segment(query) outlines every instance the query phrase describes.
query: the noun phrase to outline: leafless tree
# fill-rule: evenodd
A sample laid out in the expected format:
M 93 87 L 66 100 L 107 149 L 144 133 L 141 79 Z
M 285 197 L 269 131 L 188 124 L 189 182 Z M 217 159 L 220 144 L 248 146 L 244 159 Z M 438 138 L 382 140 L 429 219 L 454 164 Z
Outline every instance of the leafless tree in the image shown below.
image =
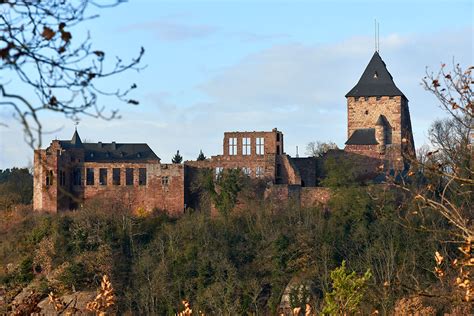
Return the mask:
M 333 142 L 319 142 L 321 141 L 313 142 L 315 141 L 308 143 L 306 146 L 306 154 L 311 157 L 320 157 L 327 152 L 332 149 L 338 149 L 338 146 Z
M 434 271 L 439 278 L 452 285 L 453 293 L 461 293 L 460 299 L 469 302 L 474 299 L 474 287 L 472 282 L 474 262 L 474 215 L 472 202 L 474 194 L 473 155 L 473 148 L 474 80 L 472 75 L 473 67 L 463 70 L 459 64 L 455 64 L 450 72 L 443 63 L 439 72 L 435 73 L 427 73 L 423 80 L 423 84 L 426 90 L 434 94 L 440 102 L 440 106 L 448 113 L 448 118 L 434 122 L 429 132 L 433 149 L 425 154 L 422 160 L 412 160 L 411 169 L 408 176 L 414 180 L 409 184 L 405 183 L 398 186 L 413 196 L 418 205 L 421 212 L 439 212 L 453 227 L 449 232 L 453 238 L 452 242 L 459 242 L 459 256 L 450 262 L 440 253 L 436 252 L 435 256 L 436 264 Z
M 137 87 L 133 83 L 125 89 L 103 90 L 99 84 L 105 79 L 131 69 L 139 70 L 138 65 L 145 51 L 142 47 L 136 57 L 126 63 L 117 57 L 113 60 L 106 60 L 106 53 L 93 45 L 89 33 L 83 40 L 79 40 L 79 32 L 74 33 L 82 22 L 98 17 L 88 12 L 101 8 L 119 5 L 124 0 L 111 0 L 107 3 L 100 3 L 93 0 L 50 0 L 46 1 L 34 0 L 0 0 L 0 105 L 12 108 L 14 117 L 22 124 L 26 141 L 33 148 L 40 147 L 44 125 L 40 118 L 41 112 L 51 111 L 61 113 L 66 117 L 75 120 L 84 115 L 107 119 L 117 118 L 118 114 L 116 109 L 107 110 L 99 104 L 99 96 L 112 96 L 123 102 L 136 105 L 137 101 L 127 97 L 129 91 Z M 31 90 L 35 96 L 30 98 L 24 90 Z M 7 127 L 7 121 L 0 124 Z

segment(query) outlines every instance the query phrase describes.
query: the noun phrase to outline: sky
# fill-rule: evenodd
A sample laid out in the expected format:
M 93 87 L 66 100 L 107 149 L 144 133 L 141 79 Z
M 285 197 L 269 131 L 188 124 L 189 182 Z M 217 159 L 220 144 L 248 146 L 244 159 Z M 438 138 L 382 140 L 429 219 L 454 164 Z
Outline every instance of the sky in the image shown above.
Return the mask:
M 142 70 L 108 78 L 107 87 L 127 87 L 134 82 L 138 87 L 131 96 L 141 102 L 138 106 L 123 104 L 112 98 L 100 98 L 99 104 L 120 110 L 121 119 L 110 121 L 83 117 L 77 127 L 81 138 L 90 142 L 147 143 L 163 162 L 169 162 L 178 149 L 186 160 L 195 160 L 201 149 L 206 156 L 221 154 L 223 134 L 227 131 L 268 131 L 276 127 L 285 134 L 285 153 L 295 157 L 297 145 L 300 156 L 304 156 L 306 143 L 313 141 L 333 141 L 342 149 L 347 135 L 347 114 L 345 94 L 356 84 L 374 52 L 374 18 L 380 23 L 380 53 L 399 88 L 408 98 L 416 148 L 428 143 L 427 132 L 432 121 L 446 117 L 436 99 L 422 88 L 421 81 L 427 71 L 437 71 L 442 63 L 459 63 L 466 68 L 474 64 L 474 6 L 472 1 L 341 1 L 284 1 L 256 0 L 186 1 L 132 0 L 116 7 L 91 10 L 101 15 L 96 19 L 86 22 L 75 31 L 79 38 L 90 32 L 94 49 L 104 50 L 108 56 L 119 56 L 125 60 L 135 57 L 143 45 L 145 52 Z M 0 169 L 12 167 L 31 167 L 33 158 L 33 151 L 24 141 L 21 126 L 11 118 L 9 110 L 2 108 L 0 116 L 8 122 L 8 127 L 0 126 Z M 54 139 L 70 139 L 74 131 L 74 123 L 58 114 L 49 113 L 41 117 L 48 131 L 43 137 L 43 148 Z M 32 96 L 30 90 L 24 94 Z

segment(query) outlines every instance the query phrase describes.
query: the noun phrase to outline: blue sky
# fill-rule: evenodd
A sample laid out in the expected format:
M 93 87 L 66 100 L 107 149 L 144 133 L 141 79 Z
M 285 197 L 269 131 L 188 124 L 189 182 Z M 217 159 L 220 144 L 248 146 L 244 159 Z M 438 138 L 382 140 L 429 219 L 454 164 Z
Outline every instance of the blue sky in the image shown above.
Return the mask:
M 230 131 L 281 129 L 285 135 L 285 151 L 293 156 L 297 145 L 302 152 L 309 141 L 335 141 L 341 148 L 346 138 L 346 101 L 344 96 L 357 82 L 374 51 L 374 18 L 380 22 L 380 53 L 398 86 L 409 99 L 416 146 L 427 143 L 427 130 L 433 120 L 444 116 L 433 97 L 423 90 L 420 84 L 426 68 L 437 70 L 441 62 L 452 63 L 453 59 L 466 67 L 473 64 L 473 1 L 206 1 L 171 1 L 133 0 L 114 8 L 98 10 L 100 17 L 85 24 L 75 32 L 79 38 L 90 31 L 95 48 L 104 50 L 108 56 L 118 55 L 125 59 L 134 57 L 141 46 L 145 47 L 144 69 L 138 73 L 132 72 L 106 81 L 109 87 L 125 87 L 134 82 L 139 86 L 132 96 L 141 102 L 139 106 L 121 104 L 112 99 L 102 98 L 99 103 L 121 110 L 122 119 L 111 121 L 83 118 L 78 127 L 81 137 L 90 141 L 147 142 L 164 162 L 169 162 L 177 149 L 188 159 L 196 159 L 200 149 L 208 156 L 222 153 L 223 132 Z M 20 127 L 11 122 L 8 128 L 0 127 L 0 168 L 31 165 L 33 155 L 30 148 L 24 143 Z M 48 144 L 53 138 L 70 139 L 74 129 L 73 123 L 56 114 L 49 114 L 42 117 L 51 133 L 44 136 L 43 143 Z M 2 109 L 0 114 L 5 118 L 9 113 Z

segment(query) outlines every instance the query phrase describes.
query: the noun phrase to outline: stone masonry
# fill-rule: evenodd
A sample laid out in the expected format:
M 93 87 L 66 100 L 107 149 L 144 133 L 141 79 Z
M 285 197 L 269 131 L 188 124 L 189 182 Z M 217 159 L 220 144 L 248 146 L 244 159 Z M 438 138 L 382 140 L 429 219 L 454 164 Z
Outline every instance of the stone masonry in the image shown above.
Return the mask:
M 376 179 L 386 172 L 405 170 L 415 155 L 408 100 L 396 86 L 381 57 L 376 51 L 355 87 L 347 93 L 347 141 L 344 150 L 332 150 L 322 157 L 292 158 L 284 152 L 284 134 L 276 128 L 271 131 L 224 132 L 222 155 L 213 156 L 203 161 L 187 161 L 183 164 L 162 164 L 160 159 L 147 144 L 99 143 L 83 143 L 76 130 L 71 140 L 53 140 L 48 148 L 34 151 L 34 195 L 33 202 L 35 210 L 55 212 L 79 208 L 90 201 L 97 199 L 135 211 L 141 210 L 145 211 L 160 210 L 174 216 L 182 214 L 187 207 L 194 207 L 197 198 L 190 188 L 199 170 L 211 169 L 216 177 L 225 169 L 238 168 L 247 176 L 260 179 L 266 184 L 265 197 L 277 201 L 294 201 L 305 207 L 326 203 L 330 196 L 329 190 L 320 186 L 321 181 L 325 176 L 324 164 L 327 159 L 346 160 L 355 165 L 359 173 L 367 179 Z

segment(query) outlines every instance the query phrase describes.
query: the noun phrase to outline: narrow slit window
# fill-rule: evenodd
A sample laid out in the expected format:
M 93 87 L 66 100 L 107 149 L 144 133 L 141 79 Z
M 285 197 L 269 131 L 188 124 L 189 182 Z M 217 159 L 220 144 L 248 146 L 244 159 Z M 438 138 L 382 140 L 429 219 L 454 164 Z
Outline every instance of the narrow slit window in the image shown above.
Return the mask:
M 139 168 L 139 185 L 146 185 L 147 183 L 147 177 L 146 168 Z
M 248 137 L 246 137 L 241 140 L 243 141 L 242 148 L 242 154 L 245 155 L 251 155 L 251 139 Z
M 50 186 L 53 185 L 53 172 L 54 171 L 51 170 L 47 171 L 46 178 L 46 186 Z
M 121 183 L 120 168 L 113 168 L 112 171 L 113 181 L 113 185 L 120 185 Z
M 133 168 L 126 168 L 126 185 L 133 185 L 134 183 L 134 179 Z
M 264 139 L 263 137 L 259 137 L 257 138 L 256 139 L 256 154 L 259 155 L 264 155 Z
M 94 169 L 92 168 L 86 168 L 86 185 L 94 185 L 95 180 L 94 177 Z
M 229 139 L 229 155 L 237 155 L 237 138 L 232 138 L 234 137 L 230 138 Z
M 107 185 L 107 169 L 105 168 L 100 168 L 99 171 L 99 184 L 102 185 Z

